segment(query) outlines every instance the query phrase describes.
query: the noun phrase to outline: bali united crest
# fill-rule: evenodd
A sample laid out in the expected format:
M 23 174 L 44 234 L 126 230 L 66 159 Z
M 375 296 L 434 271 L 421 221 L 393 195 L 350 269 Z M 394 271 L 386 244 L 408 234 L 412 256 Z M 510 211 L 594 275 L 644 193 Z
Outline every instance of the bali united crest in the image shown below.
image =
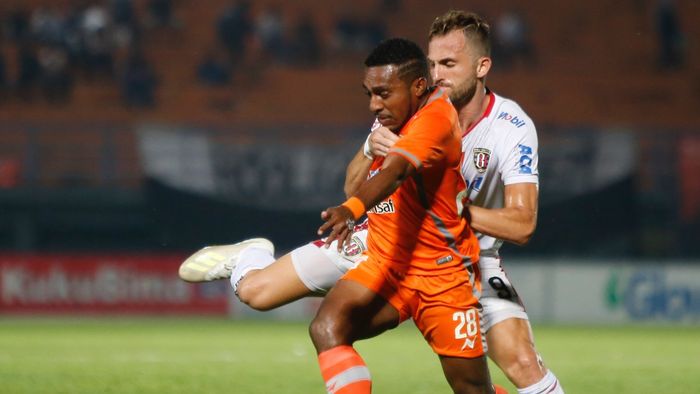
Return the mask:
M 342 253 L 343 257 L 351 259 L 363 253 L 367 249 L 362 240 L 357 236 L 352 236 L 350 242 L 348 242 L 344 245 Z
M 491 150 L 484 148 L 473 148 L 473 158 L 475 167 L 479 173 L 485 172 L 488 166 L 490 160 Z

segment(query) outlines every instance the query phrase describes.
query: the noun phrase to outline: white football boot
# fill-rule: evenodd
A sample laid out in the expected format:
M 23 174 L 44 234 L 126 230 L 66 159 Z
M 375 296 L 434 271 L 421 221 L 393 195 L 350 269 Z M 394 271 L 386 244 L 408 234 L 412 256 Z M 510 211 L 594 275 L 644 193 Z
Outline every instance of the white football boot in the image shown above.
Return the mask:
M 269 251 L 274 256 L 274 246 L 271 241 L 263 238 L 254 238 L 234 244 L 211 246 L 204 247 L 192 255 L 183 262 L 179 268 L 179 277 L 183 280 L 189 282 L 205 282 L 220 279 L 230 278 L 232 271 L 235 267 L 241 252 L 247 248 L 252 247 L 262 248 Z

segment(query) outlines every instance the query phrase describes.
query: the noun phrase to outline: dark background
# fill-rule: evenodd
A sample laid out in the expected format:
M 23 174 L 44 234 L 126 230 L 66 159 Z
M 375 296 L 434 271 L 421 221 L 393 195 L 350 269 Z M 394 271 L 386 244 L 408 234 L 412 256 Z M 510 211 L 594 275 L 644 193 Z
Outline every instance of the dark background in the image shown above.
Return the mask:
M 602 0 L 573 4 L 548 0 L 520 6 L 508 1 L 474 1 L 362 0 L 349 2 L 295 1 L 57 1 L 26 0 L 0 2 L 0 249 L 7 251 L 190 251 L 207 244 L 228 243 L 254 236 L 269 236 L 283 252 L 314 238 L 321 208 L 341 202 L 344 165 L 361 144 L 372 121 L 361 87 L 362 60 L 380 39 L 401 35 L 425 45 L 431 19 L 453 7 L 470 9 L 485 15 L 492 25 L 494 66 L 487 82 L 497 93 L 516 100 L 536 122 L 540 140 L 541 201 L 537 233 L 526 248 L 505 246 L 508 255 L 698 259 L 700 255 L 700 43 L 700 4 L 691 0 Z M 303 158 L 308 167 L 294 167 Z M 200 173 L 212 175 L 205 183 Z

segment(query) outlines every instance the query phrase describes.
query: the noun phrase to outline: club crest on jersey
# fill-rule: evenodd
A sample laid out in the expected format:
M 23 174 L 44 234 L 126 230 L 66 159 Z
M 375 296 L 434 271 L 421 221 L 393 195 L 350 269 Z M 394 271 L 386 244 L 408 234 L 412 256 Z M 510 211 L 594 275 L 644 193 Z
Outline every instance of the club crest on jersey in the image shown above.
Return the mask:
M 473 148 L 473 159 L 476 170 L 480 173 L 485 172 L 488 166 L 490 160 L 491 150 L 484 148 Z
M 360 238 L 356 236 L 352 236 L 350 242 L 348 242 L 344 245 L 342 253 L 345 258 L 351 258 L 359 255 L 363 253 L 366 249 L 365 245 Z

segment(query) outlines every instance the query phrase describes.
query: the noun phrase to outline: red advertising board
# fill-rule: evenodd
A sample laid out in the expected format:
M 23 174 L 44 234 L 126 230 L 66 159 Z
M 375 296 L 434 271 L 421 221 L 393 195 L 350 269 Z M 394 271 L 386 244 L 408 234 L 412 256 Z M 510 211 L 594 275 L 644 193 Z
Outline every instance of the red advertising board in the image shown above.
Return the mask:
M 226 281 L 196 285 L 183 282 L 176 274 L 183 256 L 159 254 L 0 254 L 0 313 L 120 313 L 143 314 L 218 314 L 225 315 L 228 311 L 228 296 L 230 287 Z

